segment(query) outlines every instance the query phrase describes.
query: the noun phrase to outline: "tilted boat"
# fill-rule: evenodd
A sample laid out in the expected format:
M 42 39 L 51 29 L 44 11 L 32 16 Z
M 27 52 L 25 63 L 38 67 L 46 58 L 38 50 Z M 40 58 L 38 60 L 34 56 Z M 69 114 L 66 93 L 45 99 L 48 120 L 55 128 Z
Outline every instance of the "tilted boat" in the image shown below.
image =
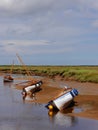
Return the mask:
M 63 110 L 72 104 L 73 102 L 74 97 L 78 95 L 78 91 L 76 89 L 72 89 L 72 90 L 65 92 L 61 95 L 55 99 L 48 102 L 48 103 L 45 107 L 49 109 L 50 110 L 56 109 L 61 111 L 62 110 Z
M 42 89 L 41 86 L 43 83 L 42 81 L 40 81 L 36 82 L 36 83 L 29 86 L 23 88 L 22 95 L 25 96 L 30 93 L 33 94 L 41 90 Z

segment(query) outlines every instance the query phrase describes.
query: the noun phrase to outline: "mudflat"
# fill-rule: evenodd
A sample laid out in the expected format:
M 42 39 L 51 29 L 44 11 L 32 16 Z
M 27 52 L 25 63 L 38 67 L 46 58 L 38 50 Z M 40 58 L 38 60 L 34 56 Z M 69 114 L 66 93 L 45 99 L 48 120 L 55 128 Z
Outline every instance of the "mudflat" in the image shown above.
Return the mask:
M 64 85 L 68 86 L 72 88 L 76 88 L 78 90 L 79 94 L 75 99 L 74 99 L 76 103 L 74 107 L 76 108 L 76 112 L 73 108 L 72 111 L 67 114 L 74 116 L 79 116 L 81 117 L 94 119 L 98 120 L 98 84 L 96 83 L 82 83 L 74 81 L 63 81 L 63 82 Z M 46 78 L 44 83 L 43 81 L 42 90 L 36 93 L 35 98 L 33 98 L 29 97 L 29 95 L 23 99 L 28 102 L 35 102 L 43 104 L 47 104 L 50 100 L 52 100 L 58 96 L 59 94 L 63 92 L 64 88 L 63 84 L 62 87 L 61 86 L 62 81 L 59 79 L 57 79 L 51 82 L 51 80 L 47 79 Z M 17 89 L 21 89 L 22 91 L 22 87 L 18 87 L 20 86 L 16 87 Z

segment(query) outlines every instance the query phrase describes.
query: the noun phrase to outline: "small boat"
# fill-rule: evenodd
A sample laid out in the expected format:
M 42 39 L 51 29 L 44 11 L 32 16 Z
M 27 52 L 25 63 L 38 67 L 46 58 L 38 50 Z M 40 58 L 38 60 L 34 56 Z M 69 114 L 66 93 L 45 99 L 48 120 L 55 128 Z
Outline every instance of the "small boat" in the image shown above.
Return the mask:
M 4 82 L 11 82 L 15 79 L 12 77 L 13 66 L 14 64 L 14 60 L 13 63 L 11 66 L 10 72 L 5 75 L 3 79 Z
M 44 83 L 41 81 L 39 81 L 29 86 L 23 88 L 22 95 L 25 96 L 28 94 L 31 94 L 29 93 L 33 94 L 41 90 L 41 85 Z
M 14 80 L 12 76 L 10 74 L 6 74 L 8 75 L 5 75 L 3 81 L 6 82 L 12 82 Z
M 63 110 L 72 104 L 73 102 L 74 97 L 78 95 L 78 91 L 75 89 L 73 89 L 69 91 L 65 93 L 64 93 L 55 99 L 48 102 L 48 105 L 47 103 L 46 108 L 48 108 L 50 110 L 56 109 L 57 110 L 61 110 L 59 111 Z

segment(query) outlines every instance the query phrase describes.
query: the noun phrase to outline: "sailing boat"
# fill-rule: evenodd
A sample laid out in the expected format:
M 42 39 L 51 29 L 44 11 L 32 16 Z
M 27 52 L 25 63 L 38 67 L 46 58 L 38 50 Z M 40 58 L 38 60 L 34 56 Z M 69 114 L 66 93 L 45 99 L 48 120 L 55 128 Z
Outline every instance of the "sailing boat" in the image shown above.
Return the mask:
M 28 69 L 27 67 L 22 60 L 20 56 L 16 53 L 16 55 L 18 59 L 23 66 L 26 72 L 29 79 L 28 81 L 22 82 L 17 84 L 17 87 L 19 85 L 20 86 L 21 85 L 23 89 L 22 94 L 24 96 L 26 96 L 28 94 L 32 95 L 37 92 L 41 90 L 41 87 L 40 86 L 44 83 L 41 81 L 39 81 L 33 78 L 31 73 Z
M 11 67 L 10 73 L 5 75 L 3 79 L 3 82 L 11 82 L 15 79 L 12 77 L 12 74 L 13 66 L 14 62 Z

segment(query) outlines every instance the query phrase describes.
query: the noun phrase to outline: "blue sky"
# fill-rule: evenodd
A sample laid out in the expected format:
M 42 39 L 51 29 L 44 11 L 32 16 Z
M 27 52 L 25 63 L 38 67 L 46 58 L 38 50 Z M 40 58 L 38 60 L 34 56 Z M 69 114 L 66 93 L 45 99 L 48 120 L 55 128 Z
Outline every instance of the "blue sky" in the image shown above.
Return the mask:
M 98 65 L 98 9 L 98 0 L 2 0 L 0 3 L 0 65 L 7 64 L 11 64 L 13 60 L 16 65 L 17 61 L 16 53 L 18 53 L 22 59 L 25 64 L 36 65 Z

